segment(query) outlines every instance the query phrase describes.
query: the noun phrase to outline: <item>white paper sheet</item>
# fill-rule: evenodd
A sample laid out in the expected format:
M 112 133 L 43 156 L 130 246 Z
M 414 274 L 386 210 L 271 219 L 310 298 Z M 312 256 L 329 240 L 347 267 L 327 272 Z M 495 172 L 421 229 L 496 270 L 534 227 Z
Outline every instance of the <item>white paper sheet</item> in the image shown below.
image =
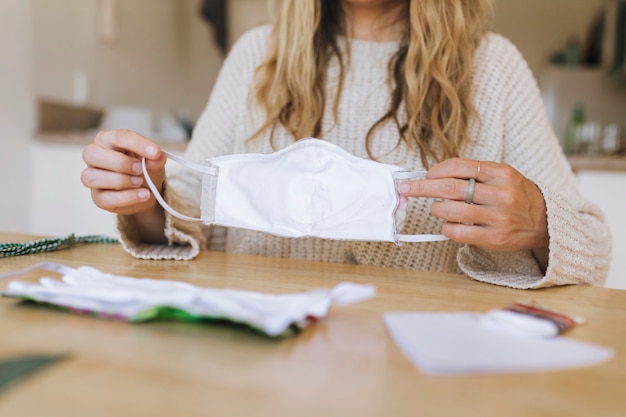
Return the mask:
M 595 365 L 611 359 L 614 354 L 611 349 L 573 340 L 563 336 L 545 339 L 516 335 L 487 326 L 481 320 L 483 315 L 479 313 L 417 313 L 400 312 L 384 314 L 384 320 L 389 332 L 396 343 L 404 353 L 422 372 L 430 374 L 463 374 L 496 373 L 540 372 L 570 369 Z

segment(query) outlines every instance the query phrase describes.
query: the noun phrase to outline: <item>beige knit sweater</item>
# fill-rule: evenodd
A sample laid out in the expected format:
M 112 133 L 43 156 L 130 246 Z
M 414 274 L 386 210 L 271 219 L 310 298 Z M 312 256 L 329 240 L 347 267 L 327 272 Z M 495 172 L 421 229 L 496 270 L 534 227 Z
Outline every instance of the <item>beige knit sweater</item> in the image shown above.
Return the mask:
M 580 195 L 575 179 L 547 119 L 536 83 L 524 60 L 514 46 L 500 35 L 488 34 L 477 51 L 473 87 L 473 100 L 481 119 L 471 126 L 472 141 L 463 152 L 462 157 L 508 163 L 538 185 L 546 200 L 550 241 L 549 267 L 543 275 L 530 251 L 502 253 L 450 241 L 396 245 L 392 243 L 341 241 L 312 238 L 290 239 L 242 229 L 224 229 L 176 219 L 167 215 L 165 232 L 171 244 L 165 246 L 145 245 L 137 241 L 132 219 L 122 216 L 118 217 L 118 226 L 125 249 L 134 256 L 146 259 L 192 259 L 201 248 L 220 249 L 242 253 L 325 261 L 355 263 L 433 271 L 462 272 L 477 280 L 518 288 L 535 288 L 565 284 L 603 284 L 607 274 L 611 251 L 611 235 L 599 209 Z M 219 155 L 248 152 L 272 152 L 267 138 L 251 143 L 245 141 L 263 122 L 263 113 L 249 98 L 255 69 L 265 57 L 270 28 L 266 26 L 251 30 L 237 42 L 225 62 L 212 92 L 206 109 L 197 124 L 185 157 L 196 162 Z M 397 43 L 350 40 L 351 66 L 346 78 L 339 106 L 338 121 L 334 123 L 331 104 L 338 77 L 338 65 L 332 65 L 329 71 L 327 90 L 329 96 L 322 138 L 338 145 L 355 155 L 367 158 L 364 139 L 368 130 L 387 108 L 389 95 L 387 64 L 397 47 Z M 200 177 L 171 161 L 167 167 L 168 179 L 165 185 L 165 197 L 175 209 L 195 217 L 200 215 Z M 423 168 L 419 156 L 402 146 L 397 149 L 398 135 L 396 127 L 389 124 L 376 131 L 372 149 L 380 162 L 399 165 L 411 170 Z M 404 234 L 439 233 L 441 222 L 429 214 L 430 199 L 411 199 Z M 276 146 L 281 149 L 294 141 L 283 130 L 277 130 Z

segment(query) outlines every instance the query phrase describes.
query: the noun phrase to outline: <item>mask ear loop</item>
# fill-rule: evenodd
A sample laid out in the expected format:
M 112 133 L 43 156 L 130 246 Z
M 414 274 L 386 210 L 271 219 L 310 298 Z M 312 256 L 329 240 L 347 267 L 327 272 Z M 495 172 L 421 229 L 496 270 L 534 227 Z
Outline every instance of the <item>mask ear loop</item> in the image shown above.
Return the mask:
M 402 242 L 407 242 L 411 243 L 420 242 L 427 242 L 442 241 L 450 239 L 444 235 L 436 234 L 419 234 L 415 235 L 401 234 L 397 234 L 397 241 Z
M 444 235 L 438 234 L 419 234 L 413 235 L 396 233 L 396 242 L 406 242 L 408 243 L 425 242 L 442 241 L 450 239 Z M 426 171 L 397 171 L 393 173 L 394 180 L 396 188 L 400 181 L 412 180 L 417 179 L 422 179 L 426 177 Z
M 202 219 L 188 216 L 181 213 L 172 208 L 163 198 L 151 178 L 147 170 L 145 159 L 145 156 L 142 160 L 142 169 L 145 180 L 149 188 L 157 201 L 161 206 L 165 210 L 173 216 L 179 219 L 187 221 L 202 222 Z M 217 175 L 217 168 L 194 163 L 186 160 L 166 151 L 162 151 L 167 157 L 187 167 L 201 172 L 208 175 Z

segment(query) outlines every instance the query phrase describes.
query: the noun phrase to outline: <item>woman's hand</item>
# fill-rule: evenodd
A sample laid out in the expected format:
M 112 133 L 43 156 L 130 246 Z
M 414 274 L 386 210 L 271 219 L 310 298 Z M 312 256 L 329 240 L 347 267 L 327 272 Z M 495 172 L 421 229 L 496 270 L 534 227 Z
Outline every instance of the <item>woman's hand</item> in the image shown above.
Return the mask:
M 425 180 L 408 181 L 400 185 L 400 194 L 407 197 L 429 197 L 443 200 L 434 202 L 431 207 L 431 214 L 446 221 L 442 227 L 442 233 L 451 239 L 461 243 L 471 244 L 487 249 L 502 251 L 513 251 L 531 249 L 543 271 L 547 266 L 549 237 L 547 227 L 547 217 L 545 201 L 539 188 L 511 166 L 493 162 L 453 158 L 436 165 L 430 169 Z M 472 189 L 471 181 L 472 177 L 475 182 Z
M 142 173 L 141 158 L 146 157 L 146 167 L 157 188 L 161 190 L 165 177 L 165 167 L 166 158 L 157 144 L 147 138 L 128 130 L 99 131 L 93 143 L 86 146 L 83 152 L 83 159 L 87 165 L 81 176 L 81 180 L 84 186 L 91 189 L 91 197 L 95 204 L 102 209 L 115 213 L 125 215 L 142 214 L 135 218 L 141 236 L 149 241 L 163 241 L 164 213 L 145 185 Z

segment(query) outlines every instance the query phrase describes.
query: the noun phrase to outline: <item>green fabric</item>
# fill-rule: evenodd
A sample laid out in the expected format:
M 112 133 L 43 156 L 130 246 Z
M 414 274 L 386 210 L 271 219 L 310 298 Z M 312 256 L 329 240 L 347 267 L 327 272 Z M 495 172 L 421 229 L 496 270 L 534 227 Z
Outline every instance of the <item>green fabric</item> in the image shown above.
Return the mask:
M 50 238 L 24 242 L 0 242 L 0 258 L 31 254 L 35 253 L 48 252 L 62 249 L 81 244 L 97 243 L 101 244 L 118 243 L 118 239 L 100 235 L 75 236 L 73 233 L 68 236 L 63 238 Z
M 86 314 L 105 319 L 113 319 L 135 323 L 139 323 L 162 320 L 176 320 L 186 322 L 225 323 L 229 323 L 234 326 L 240 326 L 248 329 L 256 333 L 278 340 L 290 337 L 300 332 L 311 324 L 309 320 L 302 322 L 295 322 L 279 335 L 274 336 L 270 336 L 261 329 L 244 322 L 233 321 L 227 317 L 209 316 L 196 315 L 179 308 L 164 306 L 159 306 L 148 309 L 141 312 L 135 317 L 126 317 L 119 315 L 111 315 L 85 310 L 74 309 L 52 303 L 39 301 L 28 297 L 19 296 L 25 302 L 29 302 L 57 309 L 63 311 Z
M 34 356 L 14 358 L 0 360 L 0 391 L 10 384 L 14 382 L 46 367 L 47 366 L 67 357 L 66 355 L 48 355 L 46 356 Z

